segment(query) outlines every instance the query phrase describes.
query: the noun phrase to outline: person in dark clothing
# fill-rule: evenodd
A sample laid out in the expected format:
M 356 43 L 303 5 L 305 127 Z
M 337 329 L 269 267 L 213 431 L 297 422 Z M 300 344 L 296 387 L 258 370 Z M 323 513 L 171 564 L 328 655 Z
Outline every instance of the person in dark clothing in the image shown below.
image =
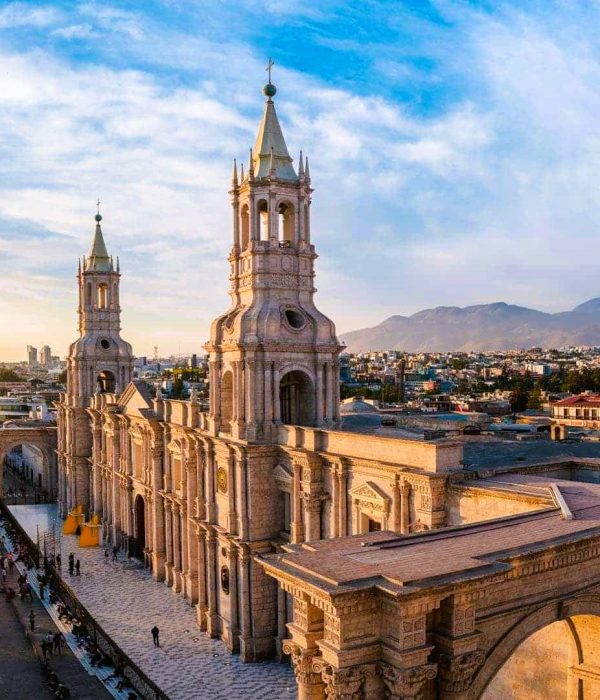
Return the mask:
M 159 638 L 159 628 L 155 625 L 151 630 L 154 646 L 160 647 Z
M 73 576 L 74 570 L 74 557 L 73 553 L 70 553 L 68 558 L 69 574 Z
M 58 654 L 62 653 L 62 643 L 63 639 L 61 633 L 57 631 L 57 632 L 54 633 L 53 638 L 53 643 L 54 653 L 58 653 Z
M 81 575 L 80 574 L 80 561 L 81 560 L 77 559 L 75 565 L 75 571 L 77 576 Z
M 31 632 L 35 631 L 35 614 L 33 610 L 31 610 L 29 615 L 29 619 Z

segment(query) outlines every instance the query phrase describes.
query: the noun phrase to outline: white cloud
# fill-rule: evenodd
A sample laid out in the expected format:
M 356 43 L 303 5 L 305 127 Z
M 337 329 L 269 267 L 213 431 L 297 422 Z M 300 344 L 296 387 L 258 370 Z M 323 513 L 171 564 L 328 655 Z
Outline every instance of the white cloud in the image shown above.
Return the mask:
M 6 5 L 0 12 L 0 30 L 5 29 L 13 29 L 26 27 L 43 28 L 54 25 L 59 20 L 62 15 L 57 9 L 50 6 L 43 7 L 36 7 L 24 2 L 13 2 Z

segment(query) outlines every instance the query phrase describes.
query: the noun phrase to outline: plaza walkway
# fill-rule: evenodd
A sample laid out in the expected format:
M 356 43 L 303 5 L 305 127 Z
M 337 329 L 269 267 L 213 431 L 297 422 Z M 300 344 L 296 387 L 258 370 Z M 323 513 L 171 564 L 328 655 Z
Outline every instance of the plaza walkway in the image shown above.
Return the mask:
M 174 700 L 285 700 L 297 697 L 295 678 L 289 666 L 275 662 L 243 664 L 237 655 L 232 655 L 221 641 L 209 639 L 196 625 L 194 609 L 180 596 L 172 592 L 165 584 L 156 582 L 135 560 L 123 560 L 121 555 L 118 563 L 106 562 L 103 548 L 79 548 L 76 536 L 62 537 L 63 577 L 82 603 L 102 627 L 141 669 Z M 57 518 L 56 505 L 16 505 L 9 508 L 35 542 L 37 529 L 43 531 L 55 524 L 58 529 L 62 524 Z M 81 575 L 71 577 L 64 568 L 71 551 L 81 563 Z M 150 630 L 155 623 L 160 629 L 160 649 L 153 646 Z

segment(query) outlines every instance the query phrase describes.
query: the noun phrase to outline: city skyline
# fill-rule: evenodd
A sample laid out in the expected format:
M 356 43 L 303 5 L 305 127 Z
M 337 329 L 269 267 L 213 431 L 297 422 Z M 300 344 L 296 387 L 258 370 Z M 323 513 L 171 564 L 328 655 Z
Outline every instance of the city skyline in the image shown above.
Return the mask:
M 3 135 L 4 173 L 0 212 L 0 245 L 6 268 L 1 307 L 7 328 L 0 344 L 0 361 L 23 357 L 23 339 L 42 337 L 63 356 L 76 335 L 75 260 L 90 250 L 96 197 L 101 198 L 107 246 L 121 260 L 123 325 L 137 355 L 195 352 L 208 337 L 210 319 L 228 308 L 225 260 L 230 242 L 229 165 L 233 157 L 246 162 L 245 144 L 253 141 L 267 59 L 272 55 L 284 130 L 295 162 L 301 147 L 310 158 L 315 188 L 313 226 L 321 247 L 317 267 L 322 308 L 336 323 L 340 333 L 375 324 L 394 313 L 408 314 L 427 307 L 504 301 L 557 312 L 598 295 L 594 234 L 600 217 L 594 183 L 595 104 L 600 62 L 591 33 L 599 12 L 576 2 L 566 11 L 557 3 L 509 3 L 491 11 L 485 3 L 371 4 L 368 10 L 331 1 L 318 10 L 291 3 L 240 4 L 234 16 L 216 4 L 207 6 L 201 18 L 191 2 L 153 3 L 133 12 L 117 2 L 110 5 L 55 3 L 8 3 L 0 12 L 0 52 L 3 62 L 0 126 Z

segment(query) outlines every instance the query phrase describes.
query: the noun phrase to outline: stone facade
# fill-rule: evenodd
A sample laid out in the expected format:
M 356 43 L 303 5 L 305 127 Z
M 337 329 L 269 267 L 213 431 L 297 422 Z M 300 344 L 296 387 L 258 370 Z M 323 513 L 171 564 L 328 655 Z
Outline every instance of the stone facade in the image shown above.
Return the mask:
M 233 244 L 230 256 L 232 307 L 213 323 L 208 347 L 210 367 L 210 410 L 203 414 L 194 395 L 186 402 L 151 396 L 143 382 L 130 381 L 132 350 L 119 336 L 118 273 L 108 258 L 98 225 L 93 251 L 80 270 L 80 339 L 70 348 L 67 390 L 59 406 L 59 498 L 62 514 L 79 505 L 101 517 L 106 539 L 126 545 L 130 552 L 142 558 L 157 580 L 163 580 L 197 609 L 198 626 L 250 662 L 281 653 L 291 619 L 291 600 L 262 569 L 260 558 L 287 543 L 302 543 L 390 528 L 405 533 L 439 527 L 445 520 L 444 496 L 449 473 L 461 467 L 462 447 L 451 442 L 431 444 L 339 432 L 339 345 L 333 323 L 318 311 L 313 301 L 315 248 L 311 240 L 310 211 L 311 188 L 308 162 L 300 158 L 297 174 L 284 142 L 272 99 L 274 87 L 269 84 L 263 117 L 247 171 L 235 167 L 230 191 L 233 208 Z M 107 285 L 108 297 L 98 296 L 99 285 Z

